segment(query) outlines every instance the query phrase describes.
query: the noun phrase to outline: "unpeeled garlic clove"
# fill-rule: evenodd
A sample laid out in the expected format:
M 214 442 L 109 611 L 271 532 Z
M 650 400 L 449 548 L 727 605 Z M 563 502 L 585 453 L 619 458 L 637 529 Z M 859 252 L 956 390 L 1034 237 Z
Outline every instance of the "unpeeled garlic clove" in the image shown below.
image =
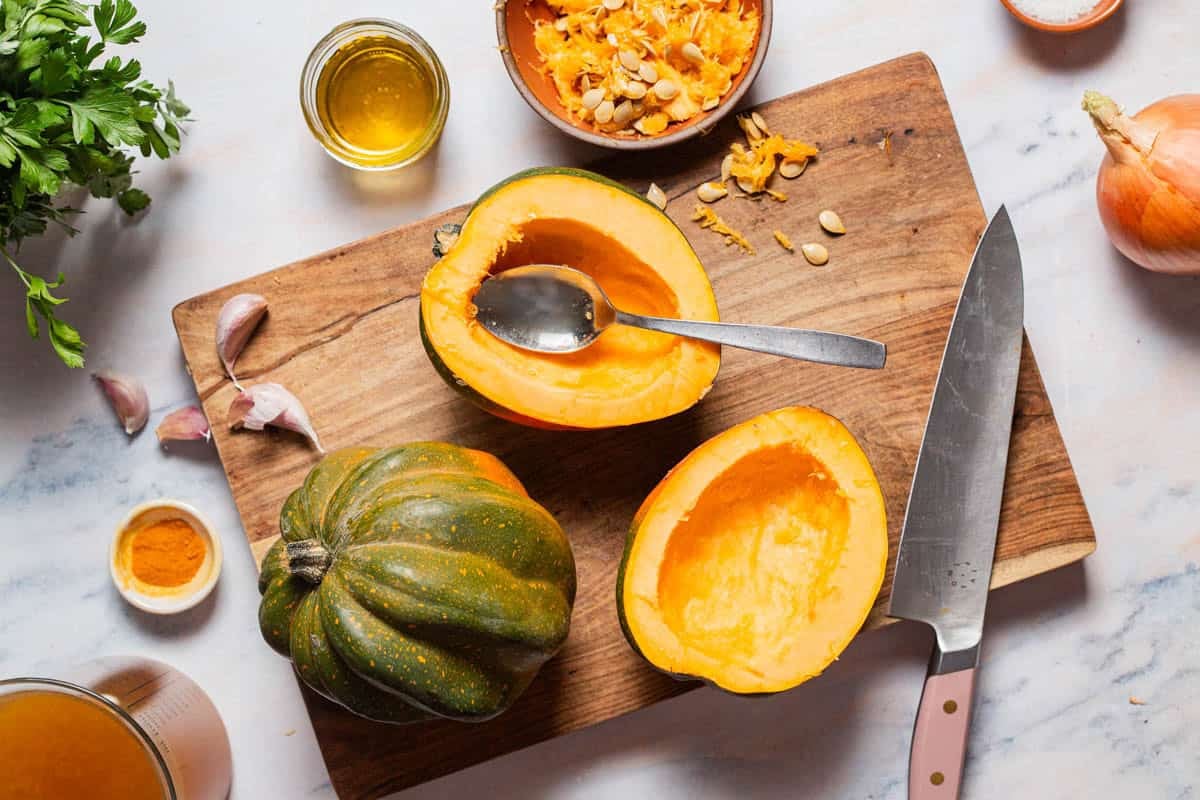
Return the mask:
M 107 370 L 103 370 L 93 374 L 96 381 L 100 384 L 126 433 L 132 435 L 141 430 L 149 419 L 149 404 L 148 395 L 144 385 L 136 379 Z
M 222 307 L 218 316 L 216 331 L 217 350 L 225 370 L 237 388 L 241 389 L 233 370 L 237 358 L 267 310 L 267 300 L 258 294 L 240 294 L 231 298 Z
M 156 435 L 160 443 L 168 441 L 197 440 L 209 440 L 211 436 L 210 426 L 202 410 L 195 406 L 186 406 L 172 412 L 165 416 L 155 430 Z
M 276 383 L 262 383 L 243 389 L 234 400 L 229 409 L 228 422 L 231 429 L 243 428 L 256 431 L 260 431 L 269 426 L 290 430 L 304 435 L 321 454 L 325 452 L 302 404 L 290 391 Z

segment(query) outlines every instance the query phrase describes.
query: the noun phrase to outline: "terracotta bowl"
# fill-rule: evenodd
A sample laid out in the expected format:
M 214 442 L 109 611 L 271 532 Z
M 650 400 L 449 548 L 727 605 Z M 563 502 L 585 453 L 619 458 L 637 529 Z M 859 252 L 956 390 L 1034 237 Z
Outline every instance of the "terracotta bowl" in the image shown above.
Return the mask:
M 506 0 L 496 6 L 496 28 L 502 56 L 511 80 L 525 101 L 541 116 L 564 133 L 588 143 L 619 150 L 646 150 L 668 146 L 708 132 L 737 106 L 760 70 L 768 48 L 772 24 L 772 0 L 745 0 L 745 7 L 761 11 L 761 24 L 751 57 L 739 74 L 734 77 L 731 89 L 725 94 L 718 106 L 683 123 L 672 123 L 664 132 L 654 135 L 622 135 L 600 131 L 591 122 L 572 117 L 562 105 L 552 80 L 540 71 L 540 58 L 534 44 L 534 19 L 553 20 L 555 15 L 543 0 Z
M 1124 0 L 1100 0 L 1092 10 L 1067 23 L 1057 23 L 1047 22 L 1027 14 L 1018 9 L 1011 0 L 1000 0 L 1003 4 L 1014 17 L 1023 23 L 1038 30 L 1055 33 L 1070 33 L 1085 30 L 1095 26 L 1106 20 L 1114 14 L 1122 4 Z

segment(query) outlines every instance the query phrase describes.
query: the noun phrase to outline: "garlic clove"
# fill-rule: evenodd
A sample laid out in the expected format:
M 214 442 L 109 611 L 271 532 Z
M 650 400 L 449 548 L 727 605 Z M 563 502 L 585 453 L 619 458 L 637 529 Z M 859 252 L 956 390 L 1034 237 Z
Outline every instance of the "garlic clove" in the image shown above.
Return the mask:
M 149 419 L 149 399 L 144 385 L 136 379 L 107 370 L 103 370 L 93 374 L 94 379 L 100 384 L 126 433 L 131 436 L 141 430 Z
M 222 306 L 218 316 L 216 331 L 217 350 L 226 371 L 237 387 L 241 389 L 233 370 L 237 358 L 268 309 L 266 298 L 256 294 L 240 294 L 233 297 Z
M 229 409 L 228 420 L 231 429 L 245 428 L 249 430 L 260 431 L 269 426 L 290 430 L 304 435 L 321 454 L 325 452 L 302 404 L 292 393 L 278 383 L 262 383 L 243 389 L 234 400 Z
M 165 416 L 155 430 L 156 435 L 160 443 L 179 440 L 210 440 L 211 432 L 209 424 L 202 410 L 195 406 L 186 406 L 172 412 Z

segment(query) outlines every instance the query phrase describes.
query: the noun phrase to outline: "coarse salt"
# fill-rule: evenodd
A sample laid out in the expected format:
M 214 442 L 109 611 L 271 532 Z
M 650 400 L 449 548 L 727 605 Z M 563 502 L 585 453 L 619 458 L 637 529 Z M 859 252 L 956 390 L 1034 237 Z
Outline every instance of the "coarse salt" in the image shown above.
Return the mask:
M 1044 22 L 1057 24 L 1068 23 L 1082 16 L 1095 8 L 1098 4 L 1098 0 L 1011 0 L 1014 6 L 1019 10 L 1028 15 Z

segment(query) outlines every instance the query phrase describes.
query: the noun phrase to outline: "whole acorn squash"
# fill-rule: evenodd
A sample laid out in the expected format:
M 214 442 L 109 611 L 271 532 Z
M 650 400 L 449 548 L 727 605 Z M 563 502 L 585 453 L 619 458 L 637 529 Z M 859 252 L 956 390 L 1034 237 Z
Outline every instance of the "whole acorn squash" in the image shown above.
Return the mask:
M 490 454 L 442 443 L 424 442 L 383 449 L 351 448 L 328 454 L 283 504 L 279 538 L 264 557 L 259 585 L 262 597 L 258 619 L 263 636 L 275 650 L 291 658 L 301 679 L 315 691 L 365 717 L 394 724 L 437 717 L 481 722 L 506 710 L 566 640 L 576 587 L 574 559 L 567 538 L 550 513 L 528 497 L 518 479 Z
M 532 353 L 502 342 L 475 322 L 472 299 L 482 280 L 511 267 L 538 263 L 565 264 L 593 276 L 617 306 L 630 312 L 707 321 L 718 321 L 717 305 L 708 276 L 684 234 L 661 209 L 623 186 L 593 172 L 567 168 L 539 168 L 517 173 L 486 192 L 474 205 L 461 226 L 443 226 L 435 232 L 434 254 L 440 256 L 423 281 L 420 303 L 420 330 L 423 344 L 437 372 L 450 386 L 490 413 L 517 423 L 552 429 L 590 429 L 629 425 L 669 416 L 693 406 L 710 390 L 719 368 L 720 349 L 718 345 L 622 326 L 607 330 L 592 346 L 571 354 Z
M 760 415 L 719 434 L 686 456 L 655 488 L 635 515 L 618 575 L 617 604 L 621 625 L 631 645 L 655 667 L 680 677 L 698 677 L 734 693 L 755 694 L 785 691 L 820 673 L 841 653 L 864 623 L 880 591 L 889 554 L 885 504 L 873 468 L 855 438 L 840 421 L 814 408 L 790 407 Z

